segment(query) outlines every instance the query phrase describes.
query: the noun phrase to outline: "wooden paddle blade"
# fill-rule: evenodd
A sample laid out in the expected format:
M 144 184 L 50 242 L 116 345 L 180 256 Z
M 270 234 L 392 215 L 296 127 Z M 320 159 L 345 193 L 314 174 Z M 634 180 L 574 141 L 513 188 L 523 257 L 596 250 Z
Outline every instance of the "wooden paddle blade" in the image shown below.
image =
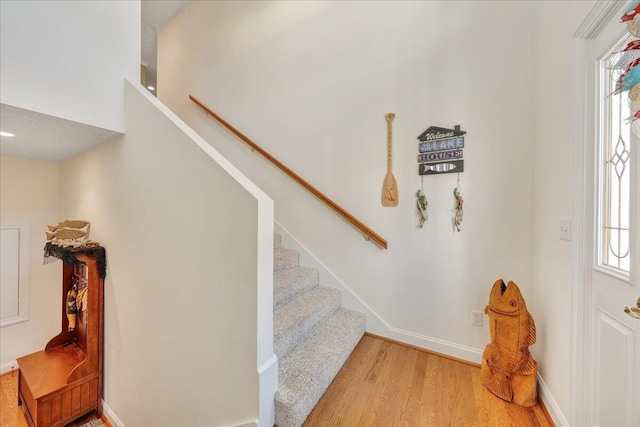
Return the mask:
M 385 178 L 383 185 L 382 206 L 398 206 L 398 194 L 396 180 L 392 173 L 388 173 Z
M 398 206 L 398 194 L 396 181 L 392 171 L 392 122 L 395 117 L 395 113 L 389 113 L 385 115 L 387 122 L 388 166 L 388 171 L 383 184 L 382 205 L 385 206 Z

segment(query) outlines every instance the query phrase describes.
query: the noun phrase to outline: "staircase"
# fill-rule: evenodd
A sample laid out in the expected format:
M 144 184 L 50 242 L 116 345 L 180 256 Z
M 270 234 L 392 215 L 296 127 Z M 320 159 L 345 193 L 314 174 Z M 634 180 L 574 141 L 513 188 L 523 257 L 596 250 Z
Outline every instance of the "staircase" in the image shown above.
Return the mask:
M 278 427 L 296 427 L 302 424 L 324 393 L 365 332 L 365 315 L 341 308 L 340 290 L 319 286 L 319 275 L 316 269 L 299 266 L 297 251 L 281 248 L 281 236 L 276 234 L 274 240 L 274 351 L 279 361 L 279 386 L 275 396 L 275 421 Z

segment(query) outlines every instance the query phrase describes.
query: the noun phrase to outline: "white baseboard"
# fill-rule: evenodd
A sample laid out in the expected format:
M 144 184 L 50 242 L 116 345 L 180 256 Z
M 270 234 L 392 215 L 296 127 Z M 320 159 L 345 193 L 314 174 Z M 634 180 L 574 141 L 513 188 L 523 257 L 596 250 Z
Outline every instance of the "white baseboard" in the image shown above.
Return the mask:
M 103 409 L 103 416 L 115 427 L 125 427 L 124 423 L 118 418 L 110 407 L 106 404 L 104 400 L 102 401 Z M 258 427 L 259 425 L 257 421 L 248 422 L 234 426 L 236 427 Z M 273 426 L 272 422 L 269 427 Z M 275 365 L 277 369 L 277 362 Z
M 124 423 L 120 420 L 119 419 L 110 407 L 106 404 L 104 400 L 102 400 L 103 412 L 103 416 L 108 419 L 109 422 L 115 427 L 125 427 Z
M 366 330 L 370 333 L 401 342 L 475 363 L 481 364 L 482 350 L 423 335 L 393 327 L 383 320 L 346 285 L 321 262 L 301 243 L 276 221 L 274 227 L 276 232 L 281 234 L 284 247 L 298 250 L 300 257 L 300 264 L 318 269 L 322 286 L 332 287 L 340 290 L 342 297 L 342 307 L 360 312 L 366 315 Z
M 282 235 L 283 246 L 298 250 L 301 264 L 318 269 L 320 276 L 320 282 L 323 286 L 332 287 L 340 290 L 342 294 L 342 304 L 345 308 L 365 313 L 367 323 L 366 328 L 367 332 L 424 349 L 479 364 L 481 363 L 483 350 L 393 327 L 388 324 L 365 303 L 361 300 L 336 276 L 323 264 L 303 245 L 276 221 L 274 230 Z M 542 377 L 538 373 L 539 395 L 555 424 L 560 427 L 568 427 L 569 424 Z
M 539 398 L 544 404 L 548 412 L 556 426 L 561 427 L 569 427 L 570 425 L 559 406 L 539 372 L 538 373 L 538 392 Z
M 448 341 L 415 333 L 413 332 L 391 327 L 389 327 L 389 332 L 385 335 L 381 335 L 388 338 L 438 353 L 475 363 L 480 364 L 482 360 L 482 350 Z
M 275 422 L 275 413 L 274 400 L 275 394 L 278 388 L 278 357 L 274 354 L 266 363 L 259 367 L 258 371 L 259 379 L 259 391 L 260 395 L 259 420 L 256 422 L 244 424 L 238 427 L 272 427 Z
M 17 361 L 13 359 L 13 361 L 0 365 L 0 375 L 10 372 L 14 370 L 18 369 Z

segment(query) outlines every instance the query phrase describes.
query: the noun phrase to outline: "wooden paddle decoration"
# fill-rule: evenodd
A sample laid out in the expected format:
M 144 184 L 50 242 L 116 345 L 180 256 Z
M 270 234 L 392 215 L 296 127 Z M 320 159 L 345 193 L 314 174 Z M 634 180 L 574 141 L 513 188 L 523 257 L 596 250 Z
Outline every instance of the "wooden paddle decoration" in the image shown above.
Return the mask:
M 386 118 L 388 125 L 388 171 L 383 184 L 382 202 L 383 206 L 398 206 L 398 194 L 396 180 L 392 173 L 392 122 L 395 117 L 395 113 L 387 113 Z

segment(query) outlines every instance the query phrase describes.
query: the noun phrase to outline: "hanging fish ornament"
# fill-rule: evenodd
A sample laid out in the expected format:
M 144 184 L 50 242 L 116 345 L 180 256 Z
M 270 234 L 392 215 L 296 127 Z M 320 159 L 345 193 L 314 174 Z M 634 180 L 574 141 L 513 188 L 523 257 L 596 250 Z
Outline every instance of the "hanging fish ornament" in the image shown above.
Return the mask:
M 462 231 L 461 230 L 461 225 L 463 218 L 463 205 L 464 201 L 460 193 L 459 187 L 456 187 L 453 192 L 455 200 L 454 205 L 454 224 L 458 232 Z
M 418 227 L 422 229 L 424 222 L 428 219 L 427 210 L 428 202 L 426 197 L 422 190 L 418 190 L 416 194 L 417 200 L 417 207 L 419 215 L 419 223 Z
M 486 346 L 482 357 L 481 374 L 481 382 L 490 392 L 504 400 L 528 407 L 536 405 L 537 400 L 537 364 L 530 354 L 528 347 L 536 342 L 536 331 L 534 319 L 528 311 L 523 297 L 517 285 L 511 281 L 506 286 L 503 280 L 499 279 L 494 284 L 490 293 L 489 303 L 483 312 L 489 316 L 491 343 Z

